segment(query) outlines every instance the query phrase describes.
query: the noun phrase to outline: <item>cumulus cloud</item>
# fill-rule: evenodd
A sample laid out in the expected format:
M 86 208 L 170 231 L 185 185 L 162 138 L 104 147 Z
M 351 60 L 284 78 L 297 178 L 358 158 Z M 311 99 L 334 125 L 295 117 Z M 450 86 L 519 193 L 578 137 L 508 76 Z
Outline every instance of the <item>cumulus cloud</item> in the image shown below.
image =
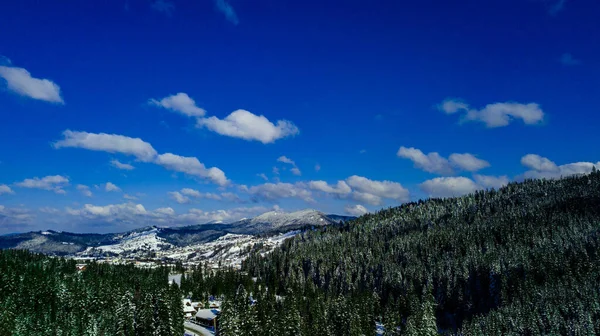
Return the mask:
M 108 192 L 120 192 L 121 190 L 120 188 L 111 182 L 107 182 L 105 185 L 105 191 Z
M 182 194 L 190 197 L 208 199 L 217 200 L 221 200 L 221 196 L 217 194 L 207 192 L 205 193 L 199 191 L 194 189 L 188 188 L 184 188 L 179 192 Z
M 66 177 L 58 175 L 48 176 L 41 178 L 35 177 L 31 179 L 25 179 L 24 181 L 14 184 L 23 188 L 27 188 L 40 189 L 45 190 L 52 191 L 58 194 L 66 194 L 65 190 L 63 188 L 69 184 L 69 179 Z
M 353 191 L 350 187 L 346 182 L 342 180 L 338 181 L 336 185 L 330 185 L 325 181 L 320 180 L 318 181 L 310 181 L 308 184 L 309 188 L 313 190 L 323 192 L 328 194 L 341 195 L 348 195 Z
M 400 184 L 396 182 L 388 181 L 376 181 L 363 177 L 354 175 L 344 180 L 337 181 L 337 184 L 329 184 L 325 181 L 309 181 L 306 186 L 311 190 L 323 193 L 338 198 L 344 199 L 349 197 L 359 202 L 374 205 L 381 205 L 384 199 L 389 199 L 401 202 L 407 201 L 409 197 L 409 191 Z
M 294 166 L 296 165 L 294 161 L 290 159 L 285 156 L 281 156 L 276 160 L 279 162 L 290 164 Z
M 449 161 L 441 156 L 436 152 L 432 152 L 428 154 L 424 154 L 421 150 L 414 148 L 413 147 L 409 148 L 403 146 L 398 150 L 397 155 L 398 157 L 405 158 L 410 160 L 414 162 L 415 167 L 431 173 L 435 173 L 443 175 L 452 175 L 454 171 L 451 166 Z
M 0 205 L 0 232 L 5 233 L 9 233 L 17 231 L 15 230 L 24 231 L 26 227 L 32 224 L 36 216 L 30 210 L 23 208 L 13 208 Z
M 14 194 L 14 191 L 8 186 L 4 184 L 1 184 L 0 187 L 0 195 L 5 194 Z
M 143 216 L 148 215 L 148 212 L 142 204 L 128 203 L 121 204 L 112 204 L 101 206 L 89 204 L 85 204 L 81 209 L 73 209 L 67 206 L 66 211 L 68 215 L 78 216 L 89 219 L 97 219 L 101 218 L 109 222 L 114 222 L 131 221 L 136 219 L 141 220 Z
M 197 126 L 206 128 L 221 135 L 238 138 L 250 141 L 259 141 L 265 144 L 272 143 L 279 139 L 298 134 L 299 132 L 298 128 L 290 122 L 285 120 L 278 120 L 275 125 L 262 115 L 258 116 L 246 110 L 236 110 L 222 120 L 216 117 L 204 118 L 198 118 Z
M 542 157 L 536 154 L 527 154 L 521 158 L 521 164 L 526 167 L 533 170 L 544 172 L 559 172 L 560 169 L 558 167 L 554 162 L 544 157 Z
M 110 163 L 113 167 L 123 170 L 132 170 L 136 168 L 130 164 L 125 163 L 121 163 L 121 162 L 115 159 L 113 160 L 111 160 Z
M 382 204 L 383 202 L 382 197 L 372 194 L 364 192 L 354 191 L 351 195 L 354 200 L 359 202 L 366 203 L 372 205 L 378 206 Z
M 450 155 L 449 160 L 451 164 L 460 169 L 467 171 L 474 172 L 490 166 L 489 162 L 485 161 L 486 160 L 479 159 L 473 155 L 469 153 L 460 154 L 458 153 L 454 153 Z
M 226 177 L 224 172 L 220 169 L 215 167 L 207 168 L 195 157 L 185 157 L 169 153 L 158 155 L 154 163 L 161 165 L 167 169 L 210 180 L 214 183 L 223 186 L 229 184 L 229 181 Z
M 134 156 L 139 160 L 145 162 L 150 162 L 156 157 L 157 153 L 155 149 L 148 143 L 139 138 L 133 138 L 121 135 L 101 133 L 97 134 L 85 132 L 80 132 L 67 130 L 63 132 L 64 139 L 57 141 L 52 145 L 56 148 L 63 148 L 67 147 L 80 148 L 96 151 L 102 151 L 112 153 L 120 153 Z
M 420 184 L 420 188 L 431 197 L 451 197 L 460 196 L 471 193 L 482 188 L 472 180 L 465 177 L 439 177 L 424 182 Z
M 276 200 L 284 198 L 297 198 L 309 202 L 314 202 L 311 192 L 305 188 L 303 184 L 297 183 L 298 184 L 282 183 L 267 183 L 250 187 L 247 192 L 258 199 L 265 200 Z
M 166 97 L 160 100 L 152 99 L 149 100 L 149 104 L 160 107 L 183 114 L 190 117 L 202 117 L 205 115 L 206 111 L 196 105 L 195 101 L 191 98 L 185 93 L 177 93 L 177 94 Z
M 87 197 L 92 197 L 93 195 L 89 187 L 89 186 L 84 185 L 80 184 L 79 183 L 76 187 L 77 190 L 80 191 L 81 194 Z
M 6 81 L 8 89 L 20 95 L 34 99 L 54 103 L 64 104 L 63 98 L 61 96 L 60 87 L 52 81 L 47 79 L 41 79 L 32 77 L 30 73 L 26 69 L 22 68 L 7 66 L 0 66 L 0 77 Z
M 160 165 L 167 169 L 206 179 L 222 186 L 226 185 L 229 183 L 223 171 L 216 167 L 206 168 L 196 157 L 185 157 L 170 153 L 158 155 L 152 145 L 138 138 L 133 138 L 121 135 L 101 133 L 97 134 L 85 132 L 75 132 L 68 130 L 63 132 L 64 139 L 56 142 L 53 144 L 55 148 L 72 147 L 98 151 L 103 151 L 113 153 L 120 153 L 135 156 L 139 161 L 149 162 Z
M 541 123 L 544 118 L 544 113 L 538 104 L 534 103 L 523 104 L 514 102 L 495 103 L 486 105 L 484 108 L 479 110 L 470 108 L 469 104 L 459 101 L 450 99 L 445 101 L 437 107 L 446 114 L 454 114 L 461 111 L 463 114 L 461 122 L 476 121 L 482 122 L 489 128 L 503 127 L 508 125 L 516 119 L 520 119 L 527 125 L 532 125 Z
M 455 173 L 454 168 L 467 171 L 474 172 L 490 166 L 490 164 L 486 161 L 478 158 L 472 154 L 468 153 L 454 153 L 450 155 L 449 160 L 443 157 L 438 152 L 433 152 L 425 154 L 420 150 L 412 147 L 408 148 L 403 146 L 397 151 L 397 156 L 403 158 L 411 160 L 416 168 L 432 173 L 443 175 L 452 175 Z
M 237 15 L 233 7 L 225 0 L 214 0 L 216 8 L 219 12 L 223 13 L 228 21 L 235 25 L 237 25 L 239 22 Z
M 510 181 L 510 179 L 506 176 L 496 176 L 478 175 L 474 175 L 474 180 L 483 188 L 493 188 L 498 189 L 507 185 Z
M 344 209 L 346 213 L 352 216 L 361 216 L 369 212 L 363 205 L 358 204 L 356 205 L 347 205 Z
M 546 178 L 551 179 L 589 173 L 594 169 L 592 168 L 600 169 L 600 162 L 595 163 L 589 162 L 578 162 L 566 164 L 558 166 L 552 161 L 544 157 L 542 157 L 536 154 L 527 154 L 521 158 L 521 164 L 530 169 L 522 175 L 527 178 Z
M 173 191 L 175 192 L 168 192 L 168 195 L 178 203 L 181 204 L 185 204 L 190 202 L 191 200 L 189 197 L 185 196 L 181 193 L 177 191 Z
M 256 216 L 272 209 L 260 206 L 252 207 L 240 207 L 224 210 L 209 210 L 191 209 L 184 213 L 178 214 L 172 207 L 163 207 L 152 210 L 148 210 L 142 204 L 127 202 L 129 203 L 101 205 L 86 204 L 82 207 L 77 209 L 67 207 L 65 213 L 70 216 L 69 220 L 75 224 L 110 225 L 114 225 L 118 224 L 122 231 L 126 226 L 132 228 L 144 225 L 167 225 L 171 226 L 204 224 L 210 222 L 233 222 L 243 218 Z M 0 224 L 2 211 L 0 208 Z
M 347 184 L 356 192 L 376 196 L 382 198 L 392 199 L 401 202 L 407 201 L 409 198 L 409 191 L 399 183 L 390 181 L 376 181 L 360 176 L 355 175 L 350 177 L 346 180 Z

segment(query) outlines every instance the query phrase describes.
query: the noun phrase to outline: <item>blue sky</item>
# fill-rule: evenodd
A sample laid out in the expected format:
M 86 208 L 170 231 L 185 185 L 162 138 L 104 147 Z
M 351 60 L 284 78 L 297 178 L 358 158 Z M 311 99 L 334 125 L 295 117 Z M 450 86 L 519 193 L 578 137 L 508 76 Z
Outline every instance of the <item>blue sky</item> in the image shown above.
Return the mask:
M 359 214 L 421 198 L 454 196 L 528 177 L 551 178 L 590 171 L 594 165 L 600 167 L 598 96 L 600 89 L 600 3 L 593 0 L 519 0 L 461 1 L 451 5 L 446 1 L 375 1 L 173 0 L 41 1 L 26 0 L 3 3 L 0 13 L 0 175 L 0 233 L 50 229 L 84 232 L 120 231 L 146 225 L 181 225 L 220 221 L 227 222 L 275 209 L 286 211 L 313 208 L 329 213 Z

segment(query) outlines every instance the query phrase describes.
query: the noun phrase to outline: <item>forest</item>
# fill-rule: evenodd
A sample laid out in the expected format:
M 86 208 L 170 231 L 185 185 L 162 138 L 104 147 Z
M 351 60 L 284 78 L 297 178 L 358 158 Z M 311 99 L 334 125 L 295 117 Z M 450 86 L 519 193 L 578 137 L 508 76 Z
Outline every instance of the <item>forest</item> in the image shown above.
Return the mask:
M 600 209 L 600 171 L 589 174 L 553 180 L 529 180 L 510 184 L 498 190 L 479 191 L 462 197 L 419 201 L 379 211 L 339 225 L 304 231 L 269 254 L 256 250 L 243 264 L 242 271 L 226 270 L 213 271 L 201 266 L 189 270 L 179 286 L 167 284 L 168 268 L 145 270 L 127 266 L 113 266 L 90 263 L 85 271 L 77 272 L 73 261 L 13 250 L 0 252 L 0 335 L 183 335 L 181 298 L 188 297 L 205 302 L 211 294 L 225 298 L 219 320 L 219 336 L 253 335 L 322 335 L 343 336 L 375 335 L 377 329 L 390 335 L 600 335 L 600 258 L 599 249 Z
M 150 335 L 179 336 L 183 335 L 181 292 L 178 287 L 169 285 L 168 280 L 169 269 L 140 269 L 133 266 L 90 263 L 84 271 L 77 271 L 75 261 L 17 250 L 2 250 L 0 254 L 0 336 L 113 336 Z

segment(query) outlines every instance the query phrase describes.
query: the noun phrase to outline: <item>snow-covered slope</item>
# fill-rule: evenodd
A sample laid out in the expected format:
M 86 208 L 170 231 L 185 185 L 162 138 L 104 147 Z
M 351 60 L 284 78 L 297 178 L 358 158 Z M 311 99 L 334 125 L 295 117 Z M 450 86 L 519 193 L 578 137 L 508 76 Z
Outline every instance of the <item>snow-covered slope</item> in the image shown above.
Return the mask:
M 87 248 L 81 255 L 101 255 L 107 253 L 117 254 L 121 255 L 123 254 L 140 253 L 145 254 L 148 252 L 153 252 L 172 249 L 173 245 L 167 242 L 165 239 L 158 236 L 160 228 L 152 228 L 148 230 L 137 232 L 132 232 L 113 238 L 118 242 L 114 244 L 91 247 Z
M 200 258 L 199 251 L 205 254 L 211 251 L 217 251 L 206 258 L 221 259 L 230 259 L 230 255 L 236 258 L 241 254 L 234 248 L 247 249 L 249 245 L 243 245 L 251 241 L 253 246 L 260 239 L 308 227 L 316 227 L 338 223 L 342 216 L 328 216 L 318 211 L 309 209 L 295 212 L 271 211 L 256 217 L 226 224 L 220 223 L 208 223 L 182 227 L 147 227 L 123 233 L 95 234 L 60 232 L 51 230 L 0 236 L 0 248 L 19 248 L 54 255 L 64 255 L 90 257 L 120 256 L 130 258 L 152 258 L 160 256 L 166 257 L 180 253 L 184 254 L 174 259 L 187 260 L 196 260 Z M 274 245 L 274 241 L 267 240 L 262 242 L 269 246 Z M 194 254 L 191 258 L 187 257 Z
M 309 209 L 289 213 L 281 211 L 271 211 L 263 214 L 251 219 L 248 219 L 232 224 L 240 229 L 245 229 L 249 231 L 248 233 L 253 233 L 273 231 L 282 231 L 295 229 L 308 226 L 323 226 L 336 223 L 321 212 Z

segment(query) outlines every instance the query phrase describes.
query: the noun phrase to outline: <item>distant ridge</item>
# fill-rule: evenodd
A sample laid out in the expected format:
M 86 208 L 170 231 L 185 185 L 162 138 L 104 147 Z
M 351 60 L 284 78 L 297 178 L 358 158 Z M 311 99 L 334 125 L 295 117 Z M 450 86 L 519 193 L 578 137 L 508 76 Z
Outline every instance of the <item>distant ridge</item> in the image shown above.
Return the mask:
M 81 252 L 90 247 L 99 247 L 116 253 L 129 248 L 167 248 L 177 246 L 185 246 L 213 241 L 229 233 L 251 235 L 257 235 L 282 233 L 307 227 L 315 227 L 335 224 L 354 218 L 349 216 L 327 215 L 311 208 L 294 212 L 272 211 L 263 214 L 256 217 L 225 224 L 212 222 L 180 227 L 165 227 L 153 226 L 143 227 L 126 232 L 102 234 L 61 232 L 52 230 L 46 230 L 23 233 L 14 233 L 0 236 L 0 249 L 25 249 L 35 252 L 53 255 L 69 255 Z

